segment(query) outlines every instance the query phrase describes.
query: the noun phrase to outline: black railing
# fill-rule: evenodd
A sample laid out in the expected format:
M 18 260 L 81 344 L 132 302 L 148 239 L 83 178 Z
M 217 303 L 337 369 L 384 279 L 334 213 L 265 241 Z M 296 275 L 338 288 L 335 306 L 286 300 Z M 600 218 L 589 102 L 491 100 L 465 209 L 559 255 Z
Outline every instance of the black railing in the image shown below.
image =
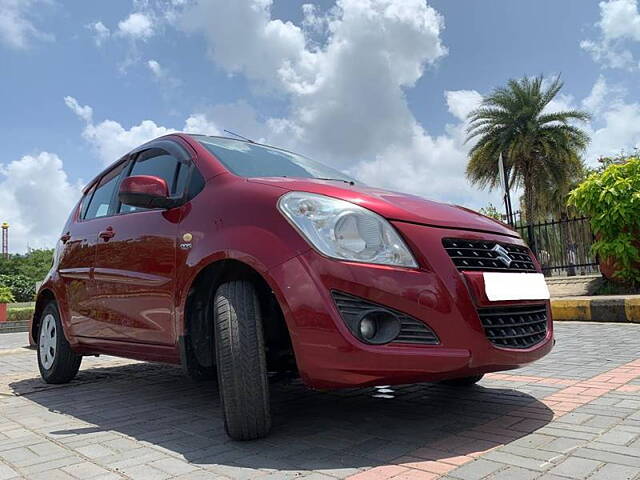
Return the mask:
M 542 267 L 544 273 L 548 276 L 569 276 L 593 274 L 599 273 L 598 260 L 590 251 L 595 239 L 587 217 L 565 218 L 538 223 L 528 224 L 523 221 L 520 212 L 515 212 L 514 217 L 514 227 L 531 248 Z

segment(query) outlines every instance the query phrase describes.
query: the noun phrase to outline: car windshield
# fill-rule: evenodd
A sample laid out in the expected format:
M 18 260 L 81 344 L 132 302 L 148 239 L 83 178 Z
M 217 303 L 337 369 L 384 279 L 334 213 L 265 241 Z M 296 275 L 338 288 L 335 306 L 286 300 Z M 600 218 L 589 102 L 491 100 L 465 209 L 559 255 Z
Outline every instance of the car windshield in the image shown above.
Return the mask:
M 199 136 L 193 135 L 195 139 L 218 159 L 228 170 L 237 175 L 245 177 L 292 177 L 311 178 L 341 181 L 354 184 L 355 180 L 336 170 L 298 154 L 271 147 L 243 141 L 219 137 Z

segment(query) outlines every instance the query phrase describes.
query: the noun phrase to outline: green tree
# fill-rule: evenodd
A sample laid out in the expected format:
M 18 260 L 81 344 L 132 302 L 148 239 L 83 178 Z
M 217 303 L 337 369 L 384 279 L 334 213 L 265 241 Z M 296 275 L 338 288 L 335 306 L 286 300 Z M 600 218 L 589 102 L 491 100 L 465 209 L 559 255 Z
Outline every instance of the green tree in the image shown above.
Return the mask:
M 52 263 L 53 253 L 53 249 L 33 249 L 24 254 L 15 254 L 11 255 L 6 259 L 0 259 L 0 274 L 9 275 L 22 275 L 28 278 L 33 282 L 42 281 L 48 272 Z
M 502 216 L 500 212 L 498 210 L 492 203 L 488 203 L 486 206 L 479 209 L 479 213 L 488 217 L 498 220 L 502 221 Z
M 22 302 L 33 301 L 35 294 L 35 289 L 36 283 L 43 280 L 51 267 L 53 255 L 53 250 L 31 250 L 24 254 L 15 254 L 11 255 L 6 259 L 0 258 L 0 285 L 8 287 L 17 301 Z
M 481 187 L 493 189 L 500 184 L 498 160 L 503 155 L 510 186 L 523 188 L 526 220 L 530 222 L 540 218 L 548 210 L 540 203 L 550 187 L 570 184 L 575 173 L 581 166 L 580 154 L 589 143 L 589 136 L 574 124 L 578 121 L 585 121 L 590 118 L 588 113 L 576 110 L 549 112 L 549 104 L 559 93 L 563 85 L 558 76 L 546 85 L 543 76 L 533 78 L 526 77 L 519 80 L 509 80 L 506 86 L 495 89 L 491 94 L 484 98 L 480 107 L 469 114 L 468 141 L 477 140 L 471 150 L 466 172 L 470 182 Z

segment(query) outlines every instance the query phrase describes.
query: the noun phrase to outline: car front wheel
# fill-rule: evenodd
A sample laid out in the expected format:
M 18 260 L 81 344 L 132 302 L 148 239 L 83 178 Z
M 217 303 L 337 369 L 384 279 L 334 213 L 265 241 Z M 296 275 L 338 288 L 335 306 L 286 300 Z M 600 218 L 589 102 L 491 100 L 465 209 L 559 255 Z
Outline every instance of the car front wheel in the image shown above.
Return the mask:
M 261 438 L 268 434 L 271 424 L 268 384 L 262 323 L 259 301 L 252 283 L 244 280 L 236 280 L 222 284 L 216 291 L 214 302 L 214 315 L 218 380 L 221 401 L 227 434 L 234 440 L 251 440 Z
M 50 302 L 43 310 L 40 318 L 38 338 L 38 349 L 37 354 L 38 364 L 42 379 L 48 384 L 60 384 L 67 383 L 75 377 L 81 364 L 82 356 L 73 352 L 64 334 L 58 310 L 55 302 Z

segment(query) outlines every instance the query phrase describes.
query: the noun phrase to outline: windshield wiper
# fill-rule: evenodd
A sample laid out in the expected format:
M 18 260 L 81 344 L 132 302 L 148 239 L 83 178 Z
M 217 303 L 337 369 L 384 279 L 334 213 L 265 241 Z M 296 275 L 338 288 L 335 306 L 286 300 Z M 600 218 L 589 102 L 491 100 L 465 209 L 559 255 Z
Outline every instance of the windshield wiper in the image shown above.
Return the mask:
M 355 182 L 353 181 L 343 179 L 333 178 L 328 178 L 316 177 L 312 177 L 319 180 L 332 181 L 337 181 L 349 184 L 350 185 L 355 185 Z

